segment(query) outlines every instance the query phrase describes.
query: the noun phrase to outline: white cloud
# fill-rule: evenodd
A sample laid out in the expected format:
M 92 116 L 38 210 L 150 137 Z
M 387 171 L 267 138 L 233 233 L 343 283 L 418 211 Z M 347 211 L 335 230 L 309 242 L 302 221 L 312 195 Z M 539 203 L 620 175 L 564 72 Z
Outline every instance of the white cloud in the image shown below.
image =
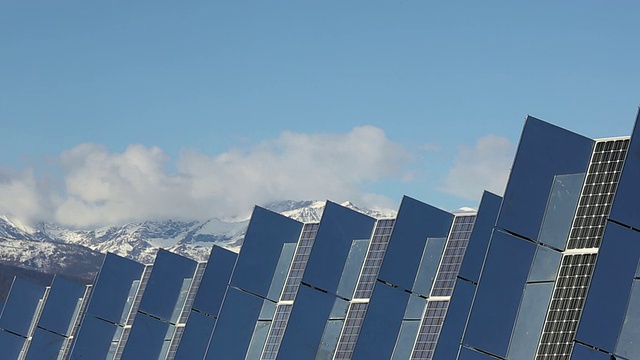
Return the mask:
M 215 155 L 204 154 L 196 151 L 184 151 L 178 159 L 173 159 L 158 147 L 131 145 L 122 153 L 109 152 L 103 145 L 83 144 L 62 153 L 59 159 L 59 170 L 62 175 L 63 189 L 53 190 L 50 186 L 45 192 L 37 183 L 32 171 L 4 176 L 0 172 L 0 213 L 11 211 L 26 220 L 52 220 L 65 225 L 87 227 L 149 219 L 189 219 L 248 214 L 254 204 L 261 204 L 284 199 L 332 199 L 338 201 L 350 200 L 364 206 L 378 205 L 386 199 L 376 194 L 365 194 L 361 189 L 368 184 L 384 178 L 401 176 L 409 159 L 408 153 L 400 146 L 390 141 L 381 129 L 364 125 L 344 134 L 306 134 L 286 132 L 276 139 L 267 140 L 248 150 L 234 149 Z
M 45 196 L 41 192 L 32 169 L 28 169 L 21 171 L 13 171 L 5 169 L 0 169 L 0 214 L 19 219 L 28 223 L 44 217 L 47 206 Z
M 489 135 L 479 139 L 473 147 L 465 146 L 460 148 L 456 156 L 454 165 L 449 171 L 440 190 L 466 199 L 477 200 L 481 197 L 483 191 L 487 190 L 497 194 L 503 194 L 507 182 L 515 151 L 515 147 L 508 139 L 493 135 Z

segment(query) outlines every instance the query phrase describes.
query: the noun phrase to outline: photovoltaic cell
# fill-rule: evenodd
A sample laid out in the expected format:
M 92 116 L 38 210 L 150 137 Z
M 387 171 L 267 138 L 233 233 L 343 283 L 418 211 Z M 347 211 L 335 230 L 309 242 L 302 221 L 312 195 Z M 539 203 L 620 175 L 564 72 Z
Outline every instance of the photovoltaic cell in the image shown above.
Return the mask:
M 451 296 L 456 280 L 468 243 L 473 227 L 476 216 L 456 216 L 453 224 L 451 233 L 449 236 L 432 291 L 430 296 Z
M 278 305 L 268 336 L 266 340 L 264 349 L 262 353 L 261 359 L 275 359 L 277 355 L 291 312 L 293 305 L 291 304 L 281 304 L 283 305 Z
M 543 330 L 542 336 L 536 359 L 540 360 L 549 359 L 568 359 L 571 353 L 575 333 L 588 289 L 589 281 L 598 254 L 590 254 L 564 255 L 562 263 Z
M 354 302 L 350 304 L 347 314 L 339 340 L 334 357 L 334 359 L 351 359 L 360 331 L 369 304 L 365 302 L 362 303 Z
M 597 249 L 600 245 L 624 162 L 629 144 L 629 139 L 597 141 L 594 149 L 574 219 L 567 247 L 573 252 L 564 254 L 540 341 L 536 357 L 537 360 L 554 359 L 563 360 L 570 358 L 573 347 L 573 342 L 584 304 L 597 256 Z
M 319 223 L 309 223 L 304 225 L 299 241 L 297 245 L 281 296 L 279 301 L 285 301 L 289 302 L 294 300 L 297 294 L 315 239 L 319 227 Z M 278 304 L 274 316 L 265 344 L 261 359 L 275 359 L 277 355 L 291 312 L 293 306 L 290 302 L 283 304 Z
M 473 228 L 476 217 L 475 215 L 468 215 L 466 216 L 456 216 L 452 226 L 432 289 L 421 324 L 411 357 L 411 359 L 432 359 L 434 354 L 437 342 L 448 307 L 449 302 L 455 286 L 456 281 Z M 437 300 L 431 297 L 440 297 Z
M 312 224 L 305 224 L 293 258 L 293 259 L 280 300 L 283 301 L 290 301 L 294 300 L 304 272 L 319 226 L 316 222 Z
M 599 246 L 606 222 L 610 212 L 615 192 L 620 176 L 629 143 L 628 139 L 623 140 L 597 142 L 587 174 L 568 243 L 568 249 L 595 248 Z
M 369 299 L 373 291 L 378 275 L 396 219 L 378 220 L 371 240 L 354 294 L 354 299 Z M 336 348 L 334 359 L 350 359 L 352 355 L 359 332 L 365 317 L 368 304 L 367 302 L 353 302 L 349 306 L 343 327 Z
M 418 335 L 411 358 L 412 359 L 432 359 L 437 341 L 447 310 L 449 303 L 448 299 L 447 301 L 429 301 L 426 308 Z
M 354 297 L 358 299 L 370 298 L 372 292 L 388 245 L 395 222 L 395 219 L 381 220 L 378 221 L 366 255 L 365 260 L 355 292 Z

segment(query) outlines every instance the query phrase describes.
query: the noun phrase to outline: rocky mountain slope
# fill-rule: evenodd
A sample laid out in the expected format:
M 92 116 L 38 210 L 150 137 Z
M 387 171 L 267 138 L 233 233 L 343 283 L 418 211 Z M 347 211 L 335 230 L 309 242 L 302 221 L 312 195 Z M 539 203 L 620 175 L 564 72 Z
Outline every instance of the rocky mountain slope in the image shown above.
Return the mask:
M 50 223 L 41 223 L 32 227 L 21 224 L 18 220 L 0 216 L 0 263 L 44 272 L 80 277 L 90 280 L 99 268 L 105 253 L 110 252 L 127 257 L 142 263 L 152 263 L 158 248 L 164 248 L 195 260 L 206 261 L 213 244 L 235 251 L 239 251 L 250 219 L 236 219 L 232 220 L 210 219 L 203 221 L 148 221 L 117 226 L 110 226 L 87 230 L 77 230 Z M 303 222 L 320 221 L 325 201 L 282 201 L 270 204 L 264 207 Z M 375 217 L 388 217 L 396 214 L 391 210 L 375 210 L 358 208 L 349 201 L 342 205 Z

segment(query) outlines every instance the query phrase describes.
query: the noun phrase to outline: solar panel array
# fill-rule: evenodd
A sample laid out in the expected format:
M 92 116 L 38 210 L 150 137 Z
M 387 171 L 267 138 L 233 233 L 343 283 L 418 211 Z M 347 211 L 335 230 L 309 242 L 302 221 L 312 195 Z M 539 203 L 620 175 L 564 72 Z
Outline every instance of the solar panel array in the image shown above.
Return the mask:
M 455 217 L 438 270 L 434 284 L 429 297 L 411 357 L 411 359 L 432 359 L 448 306 L 469 240 L 476 217 L 475 215 L 460 215 Z M 439 297 L 439 299 L 432 299 L 432 297 Z
M 421 324 L 411 357 L 411 359 L 432 359 L 435 349 L 435 348 L 449 304 L 449 300 L 445 300 L 441 301 L 437 300 L 428 302 Z
M 266 340 L 264 349 L 260 358 L 265 360 L 272 359 L 276 359 L 278 352 L 291 312 L 293 305 L 291 304 L 282 304 L 278 305 Z
M 384 220 L 378 220 L 366 254 L 365 259 L 356 287 L 354 294 L 354 299 L 369 299 L 373 291 L 379 272 L 395 223 L 395 219 L 388 219 Z M 351 302 L 348 309 L 343 327 L 336 348 L 334 359 L 350 359 L 352 355 L 368 306 L 368 302 Z
M 351 359 L 360 330 L 368 307 L 368 303 L 360 303 L 356 302 L 350 304 L 345 320 L 338 344 L 334 356 L 334 360 L 345 359 Z
M 319 227 L 319 223 L 309 223 L 304 225 L 300 238 L 298 242 L 282 293 L 280 297 L 280 302 L 288 302 L 278 304 L 276 308 L 273 321 L 267 337 L 263 351 L 261 355 L 261 359 L 275 359 L 277 355 L 292 308 L 293 307 L 291 303 L 295 298 L 307 264 Z
M 370 298 L 372 292 L 389 242 L 393 228 L 395 224 L 395 219 L 390 219 L 386 220 L 379 220 L 376 225 L 365 259 L 359 278 L 353 298 L 362 299 Z
M 297 293 L 313 245 L 319 227 L 319 223 L 311 223 L 309 224 L 305 224 L 295 251 L 291 266 L 288 273 L 287 278 L 280 300 L 283 301 L 293 301 Z
M 451 296 L 455 285 L 456 278 L 459 272 L 476 217 L 475 215 L 472 216 L 456 216 L 453 223 L 451 232 L 448 238 L 447 242 L 434 285 L 432 290 L 430 296 Z
M 573 342 L 597 257 L 597 249 L 600 245 L 626 155 L 630 139 L 620 139 L 596 142 L 572 226 L 567 247 L 571 252 L 563 254 L 562 261 L 549 308 L 546 317 L 536 357 L 537 360 L 545 360 L 549 359 L 560 360 L 569 359 L 573 348 Z
M 568 244 L 568 249 L 594 248 L 599 247 L 604 228 L 609 214 L 629 143 L 629 139 L 621 140 L 597 142 L 595 148 L 580 198 Z

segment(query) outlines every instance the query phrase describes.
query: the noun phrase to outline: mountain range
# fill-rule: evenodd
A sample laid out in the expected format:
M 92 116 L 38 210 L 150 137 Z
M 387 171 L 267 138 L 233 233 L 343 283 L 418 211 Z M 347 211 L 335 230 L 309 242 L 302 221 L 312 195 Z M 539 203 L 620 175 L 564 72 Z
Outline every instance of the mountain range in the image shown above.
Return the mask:
M 105 253 L 110 252 L 147 264 L 152 263 L 158 248 L 163 248 L 198 261 L 206 261 L 212 246 L 216 245 L 239 252 L 250 219 L 216 219 L 185 221 L 170 220 L 158 221 L 147 221 L 89 229 L 79 230 L 51 223 L 40 223 L 33 226 L 25 226 L 20 221 L 4 216 L 0 216 L 0 263 L 6 267 L 19 268 L 51 274 L 58 274 L 83 279 L 88 282 L 92 281 L 100 266 Z M 320 220 L 325 205 L 324 201 L 289 201 L 274 202 L 263 207 L 302 222 L 315 222 Z M 376 218 L 395 216 L 395 211 L 386 209 L 378 210 L 359 208 L 348 201 L 342 205 Z

